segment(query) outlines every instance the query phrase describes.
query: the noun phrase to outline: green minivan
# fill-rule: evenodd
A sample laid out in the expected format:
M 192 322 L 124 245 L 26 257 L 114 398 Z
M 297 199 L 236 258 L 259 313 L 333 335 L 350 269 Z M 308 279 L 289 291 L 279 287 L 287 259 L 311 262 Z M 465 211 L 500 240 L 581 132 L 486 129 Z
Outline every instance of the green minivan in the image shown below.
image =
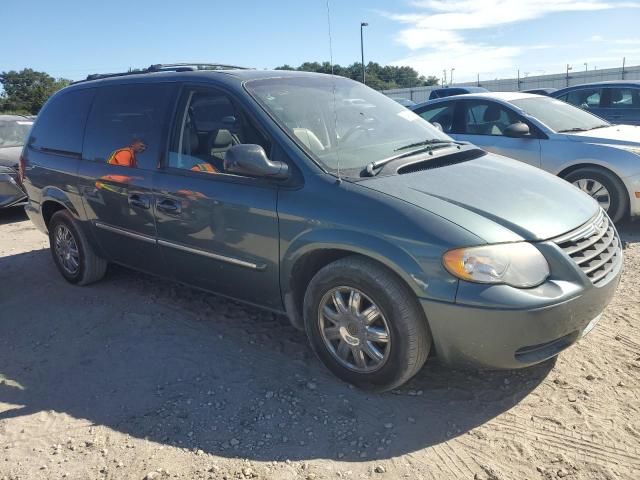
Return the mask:
M 65 280 L 81 286 L 101 279 L 110 261 L 288 315 L 293 326 L 304 329 L 317 356 L 335 375 L 364 389 L 387 390 L 399 386 L 417 373 L 432 352 L 440 362 L 484 368 L 522 368 L 549 359 L 577 341 L 594 326 L 616 290 L 622 266 L 622 246 L 614 225 L 594 200 L 563 180 L 540 170 L 454 140 L 391 99 L 359 83 L 337 76 L 297 72 L 251 70 L 221 65 L 155 65 L 140 73 L 96 75 L 61 90 L 47 102 L 35 123 L 20 160 L 20 178 L 30 198 L 26 209 L 32 221 L 50 237 L 52 257 Z

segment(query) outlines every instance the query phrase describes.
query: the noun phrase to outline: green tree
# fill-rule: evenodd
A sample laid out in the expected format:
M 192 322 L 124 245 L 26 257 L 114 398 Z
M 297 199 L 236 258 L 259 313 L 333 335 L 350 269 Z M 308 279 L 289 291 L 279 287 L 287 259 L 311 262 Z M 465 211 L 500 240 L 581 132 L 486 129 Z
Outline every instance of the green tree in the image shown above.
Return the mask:
M 382 66 L 375 62 L 369 62 L 366 66 L 366 84 L 372 88 L 379 90 L 425 86 L 430 85 L 438 85 L 439 81 L 437 77 L 433 76 L 424 77 L 411 67 L 407 66 Z M 293 67 L 287 64 L 277 67 L 276 70 L 293 70 L 314 72 L 327 74 L 332 72 L 332 68 L 329 62 L 305 62 L 297 67 Z M 360 81 L 362 78 L 362 66 L 360 62 L 355 62 L 350 65 L 345 67 L 338 64 L 333 65 L 333 74 Z
M 71 83 L 71 81 L 63 78 L 56 79 L 44 72 L 36 71 L 32 69 L 26 68 L 20 71 L 7 71 L 0 73 L 0 83 L 4 91 L 0 96 L 0 112 L 19 112 L 24 113 L 37 114 L 41 107 L 52 94 Z

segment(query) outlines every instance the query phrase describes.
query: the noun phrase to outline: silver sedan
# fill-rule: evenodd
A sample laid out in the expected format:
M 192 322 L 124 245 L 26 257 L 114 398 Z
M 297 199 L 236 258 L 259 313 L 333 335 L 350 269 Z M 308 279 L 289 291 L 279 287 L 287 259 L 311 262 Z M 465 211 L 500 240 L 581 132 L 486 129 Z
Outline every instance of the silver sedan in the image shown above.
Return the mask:
M 470 142 L 486 150 L 528 163 L 560 176 L 596 199 L 614 221 L 618 221 L 627 215 L 640 216 L 640 126 L 613 125 L 600 118 L 573 106 L 553 98 L 516 92 L 501 92 L 497 93 L 471 94 L 430 101 L 416 106 L 411 109 L 427 120 L 442 127 L 443 131 L 458 140 Z

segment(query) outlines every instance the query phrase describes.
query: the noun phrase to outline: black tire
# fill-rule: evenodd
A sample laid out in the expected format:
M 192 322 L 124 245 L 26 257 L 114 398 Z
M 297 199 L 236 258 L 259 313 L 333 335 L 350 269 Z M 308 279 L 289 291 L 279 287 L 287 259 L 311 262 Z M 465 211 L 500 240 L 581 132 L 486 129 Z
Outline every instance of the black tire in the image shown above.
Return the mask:
M 351 256 L 336 261 L 322 268 L 312 279 L 307 288 L 304 300 L 304 317 L 306 332 L 313 350 L 319 358 L 337 377 L 360 388 L 369 390 L 384 391 L 400 386 L 416 374 L 423 366 L 428 356 L 431 344 L 431 337 L 425 316 L 414 294 L 396 275 L 377 263 L 358 256 Z M 365 373 L 354 371 L 341 364 L 326 342 L 321 332 L 320 306 L 328 293 L 339 287 L 354 288 L 362 293 L 376 304 L 384 317 L 389 333 L 388 353 L 385 361 L 377 370 Z
M 602 184 L 608 190 L 610 198 L 610 205 L 606 212 L 615 224 L 620 221 L 625 217 L 628 212 L 629 199 L 627 190 L 617 177 L 611 172 L 603 168 L 597 167 L 582 167 L 564 176 L 564 179 L 572 184 L 580 180 L 594 180 Z
M 60 210 L 55 212 L 50 221 L 48 227 L 49 232 L 50 248 L 54 261 L 60 272 L 67 281 L 73 284 L 80 285 L 86 285 L 97 281 L 104 277 L 107 267 L 108 262 L 104 259 L 97 256 L 88 241 L 83 231 L 78 226 L 72 215 L 66 210 Z M 78 264 L 77 271 L 70 272 L 63 264 L 63 261 L 57 253 L 56 244 L 56 239 L 59 229 L 66 229 L 70 234 L 77 247 L 78 257 Z

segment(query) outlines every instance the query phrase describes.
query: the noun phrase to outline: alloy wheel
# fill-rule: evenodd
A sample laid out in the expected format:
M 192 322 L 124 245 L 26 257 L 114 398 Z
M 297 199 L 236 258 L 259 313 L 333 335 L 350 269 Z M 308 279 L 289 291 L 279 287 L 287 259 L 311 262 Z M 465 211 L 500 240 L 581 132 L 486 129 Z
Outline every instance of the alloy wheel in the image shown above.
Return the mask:
M 341 286 L 332 289 L 325 294 L 319 304 L 318 319 L 320 331 L 324 342 L 331 354 L 342 366 L 359 373 L 370 373 L 380 369 L 388 361 L 391 345 L 391 337 L 388 323 L 379 307 L 369 297 L 359 290 L 351 287 Z
M 608 211 L 611 205 L 611 196 L 609 191 L 603 184 L 596 180 L 588 178 L 582 178 L 573 182 L 573 185 L 594 198 L 605 211 Z
M 56 254 L 64 271 L 70 275 L 75 275 L 78 273 L 80 264 L 78 247 L 75 238 L 69 229 L 64 225 L 61 224 L 56 227 L 54 239 L 55 239 L 54 248 Z

